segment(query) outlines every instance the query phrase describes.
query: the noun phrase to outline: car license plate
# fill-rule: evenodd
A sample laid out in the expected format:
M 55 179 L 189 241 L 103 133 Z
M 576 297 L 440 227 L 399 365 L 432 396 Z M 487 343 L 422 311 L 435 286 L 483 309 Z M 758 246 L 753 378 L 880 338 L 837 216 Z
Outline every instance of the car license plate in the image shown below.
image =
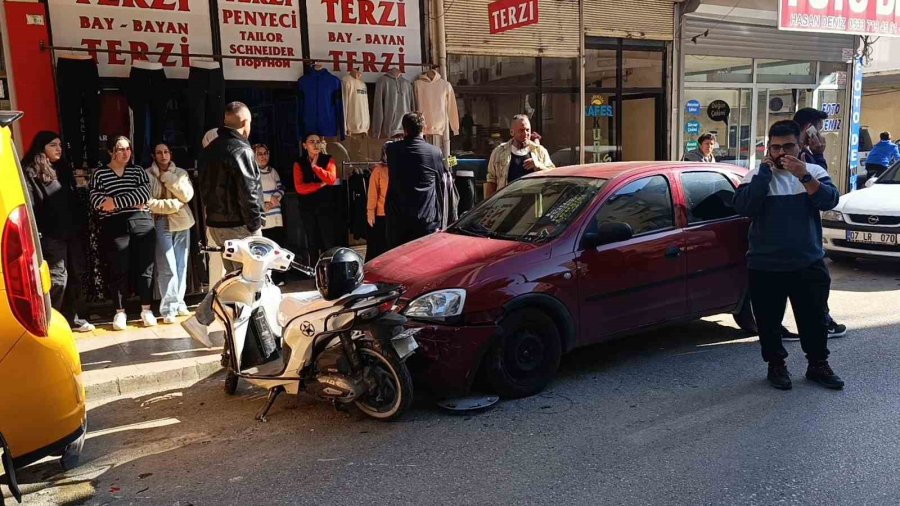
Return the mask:
M 846 235 L 847 241 L 851 242 L 867 244 L 876 244 L 897 246 L 897 234 L 888 233 L 870 232 L 847 231 Z

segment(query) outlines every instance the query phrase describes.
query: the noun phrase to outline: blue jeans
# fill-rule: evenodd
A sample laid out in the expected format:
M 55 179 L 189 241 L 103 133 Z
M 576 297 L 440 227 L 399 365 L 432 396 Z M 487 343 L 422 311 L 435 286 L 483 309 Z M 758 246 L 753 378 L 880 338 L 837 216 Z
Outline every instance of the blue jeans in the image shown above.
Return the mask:
M 160 316 L 176 315 L 179 309 L 187 309 L 184 300 L 187 278 L 187 258 L 189 250 L 190 230 L 170 232 L 167 218 L 163 216 L 156 219 L 156 258 L 157 284 L 161 295 Z

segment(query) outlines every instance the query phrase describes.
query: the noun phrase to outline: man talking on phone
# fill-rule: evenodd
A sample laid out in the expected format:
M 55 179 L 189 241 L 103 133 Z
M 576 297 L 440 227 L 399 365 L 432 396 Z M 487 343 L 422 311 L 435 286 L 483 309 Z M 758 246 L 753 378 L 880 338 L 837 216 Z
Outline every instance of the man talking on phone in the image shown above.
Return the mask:
M 796 122 L 788 120 L 774 123 L 769 130 L 768 151 L 760 166 L 746 174 L 735 195 L 734 206 L 740 214 L 751 218 L 747 258 L 750 294 L 758 326 L 763 360 L 768 363 L 768 381 L 776 388 L 786 390 L 792 387 L 791 378 L 785 363 L 788 354 L 782 343 L 781 322 L 787 300 L 791 300 L 799 330 L 801 345 L 808 361 L 806 378 L 831 389 L 842 389 L 845 383 L 833 371 L 829 365 L 825 314 L 830 287 L 830 276 L 824 261 L 820 212 L 832 209 L 838 204 L 839 193 L 824 167 L 801 161 L 800 127 Z
M 804 162 L 819 165 L 827 171 L 828 167 L 827 161 L 824 155 L 827 145 L 823 134 L 824 122 L 828 117 L 827 113 L 813 108 L 802 108 L 795 113 L 793 120 L 800 125 L 801 131 L 800 139 L 801 151 L 800 159 Z M 840 338 L 846 335 L 847 327 L 836 322 L 830 315 L 830 311 L 826 306 L 826 321 L 829 338 Z M 784 329 L 784 335 L 785 339 L 794 341 L 799 340 L 798 336 Z

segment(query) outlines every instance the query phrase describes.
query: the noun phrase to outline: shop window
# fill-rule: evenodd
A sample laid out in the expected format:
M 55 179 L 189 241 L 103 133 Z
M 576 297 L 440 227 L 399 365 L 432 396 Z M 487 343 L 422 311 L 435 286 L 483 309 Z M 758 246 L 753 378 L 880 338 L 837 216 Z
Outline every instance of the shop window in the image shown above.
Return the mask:
M 585 83 L 588 88 L 606 88 L 611 89 L 616 88 L 617 65 L 616 50 L 600 49 L 587 49 L 585 53 Z
M 741 58 L 714 56 L 686 55 L 685 60 L 685 82 L 747 83 L 752 83 L 752 60 L 748 58 Z
M 448 55 L 448 74 L 447 79 L 454 87 L 465 86 L 536 86 L 536 59 L 524 57 L 488 56 L 465 55 Z
M 578 74 L 577 59 L 569 58 L 541 58 L 541 85 L 549 87 L 579 87 L 580 83 Z
M 816 67 L 815 63 L 806 61 L 776 60 L 759 59 L 757 62 L 757 82 L 762 83 L 797 84 L 809 84 L 815 82 Z
M 750 129 L 752 117 L 751 108 L 752 91 L 747 89 L 685 89 L 684 94 L 684 105 L 681 112 L 683 118 L 681 132 L 683 138 L 682 153 L 696 149 L 699 136 L 706 132 L 716 136 L 718 146 L 714 152 L 717 161 L 733 164 L 744 167 L 749 167 L 751 135 Z M 727 115 L 713 116 L 709 114 L 711 106 L 717 107 L 720 113 L 727 111 Z M 761 152 L 757 151 L 757 157 L 761 157 Z M 722 102 L 728 107 L 723 109 Z
M 659 88 L 663 86 L 662 78 L 663 72 L 663 53 L 656 51 L 623 51 L 623 62 L 622 66 L 623 74 L 623 88 Z
M 451 151 L 458 156 L 469 158 L 489 158 L 491 151 L 498 145 L 509 140 L 512 117 L 519 114 L 528 114 L 532 119 L 532 128 L 537 129 L 535 122 L 535 95 L 531 93 L 522 94 L 518 93 L 513 94 L 505 93 L 488 94 L 475 92 L 457 92 L 457 103 L 460 116 L 460 136 L 451 137 Z
M 819 84 L 823 86 L 836 86 L 842 89 L 846 88 L 848 80 L 848 64 L 841 62 L 821 62 L 819 65 Z
M 736 215 L 732 202 L 735 194 L 735 190 L 731 182 L 722 174 L 715 172 L 690 172 L 682 174 L 681 178 L 685 192 L 689 224 L 728 218 Z

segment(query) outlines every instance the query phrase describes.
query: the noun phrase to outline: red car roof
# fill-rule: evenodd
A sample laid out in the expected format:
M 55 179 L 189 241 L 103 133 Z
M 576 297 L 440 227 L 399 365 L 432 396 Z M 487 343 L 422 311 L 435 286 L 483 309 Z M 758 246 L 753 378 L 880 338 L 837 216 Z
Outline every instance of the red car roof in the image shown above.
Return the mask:
M 628 174 L 637 174 L 645 172 L 652 172 L 682 168 L 693 168 L 716 169 L 743 175 L 748 171 L 736 165 L 722 163 L 710 164 L 704 164 L 689 162 L 644 161 L 646 162 L 623 162 L 603 163 L 579 165 L 556 168 L 548 172 L 543 171 L 530 174 L 525 177 L 540 177 L 544 176 L 563 177 L 570 176 L 609 179 Z

